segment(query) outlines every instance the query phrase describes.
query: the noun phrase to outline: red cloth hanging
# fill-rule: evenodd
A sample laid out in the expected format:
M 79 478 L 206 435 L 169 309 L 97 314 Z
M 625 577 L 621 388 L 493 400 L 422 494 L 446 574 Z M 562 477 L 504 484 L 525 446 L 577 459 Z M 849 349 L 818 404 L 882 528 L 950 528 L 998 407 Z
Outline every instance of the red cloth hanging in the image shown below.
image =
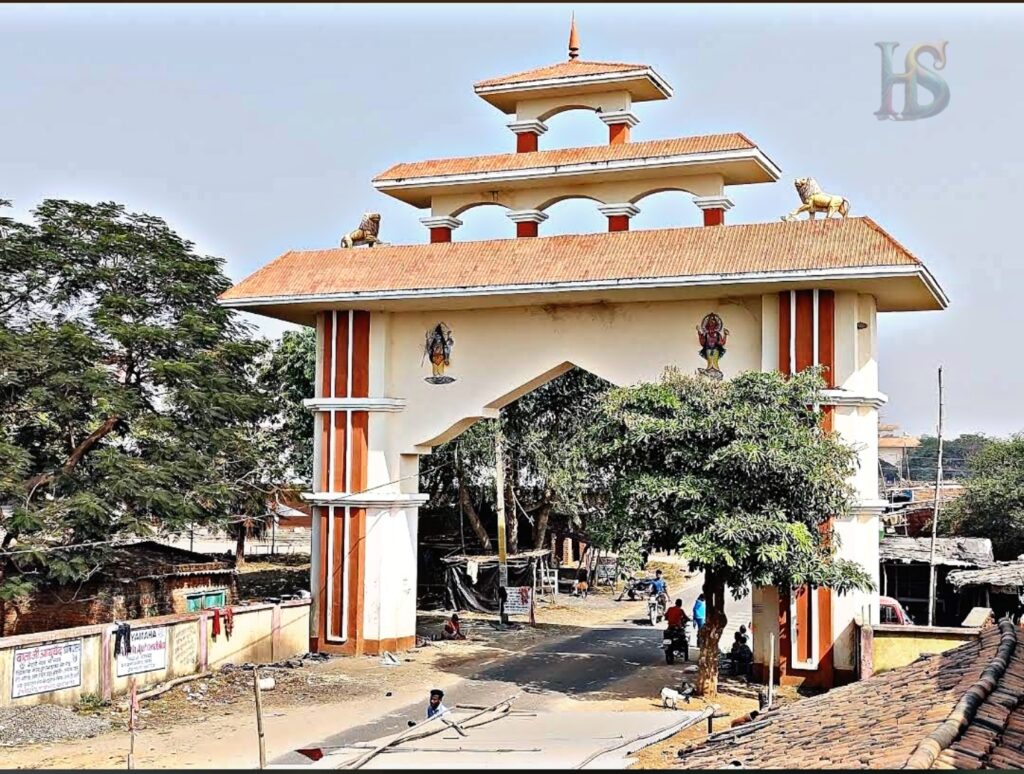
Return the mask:
M 233 631 L 233 608 L 229 606 L 225 608 L 225 632 L 229 639 Z
M 220 611 L 218 607 L 213 609 L 212 626 L 212 635 L 214 639 L 221 633 Z

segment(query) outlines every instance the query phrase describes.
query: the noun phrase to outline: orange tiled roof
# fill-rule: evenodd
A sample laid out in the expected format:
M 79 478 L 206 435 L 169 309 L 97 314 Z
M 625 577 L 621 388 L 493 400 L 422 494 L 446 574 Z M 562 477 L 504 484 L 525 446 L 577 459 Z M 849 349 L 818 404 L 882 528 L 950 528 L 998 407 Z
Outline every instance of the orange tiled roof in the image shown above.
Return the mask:
M 729 133 L 681 138 L 539 151 L 527 153 L 513 153 L 430 160 L 397 164 L 373 178 L 375 182 L 447 175 L 518 170 L 575 164 L 683 155 L 755 148 L 755 144 L 741 133 Z
M 937 655 L 925 656 L 909 665 L 769 711 L 750 724 L 714 734 L 701 746 L 681 751 L 678 767 L 694 769 L 732 768 L 737 760 L 744 768 L 829 769 L 896 769 L 905 768 L 962 769 L 1021 769 L 1024 765 L 1024 631 L 1007 620 L 983 630 L 979 639 Z M 970 693 L 978 705 L 957 703 Z
M 576 59 L 557 63 L 553 65 L 533 69 L 513 74 L 480 81 L 473 85 L 475 89 L 533 81 L 573 77 L 577 76 L 609 74 L 632 71 L 640 71 L 650 69 L 648 65 L 586 61 Z
M 512 239 L 408 245 L 392 245 L 353 249 L 339 248 L 286 253 L 225 292 L 221 299 L 236 300 L 346 293 L 377 293 L 406 290 L 426 291 L 495 286 L 513 286 L 717 275 L 901 265 L 917 266 L 920 262 L 867 217 L 829 220 L 781 222 Z

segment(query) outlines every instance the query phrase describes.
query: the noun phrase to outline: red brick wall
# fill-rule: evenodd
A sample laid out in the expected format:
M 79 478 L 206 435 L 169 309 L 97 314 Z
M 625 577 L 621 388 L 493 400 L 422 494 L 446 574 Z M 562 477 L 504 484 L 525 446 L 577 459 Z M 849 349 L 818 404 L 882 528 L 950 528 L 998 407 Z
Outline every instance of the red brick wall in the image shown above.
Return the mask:
M 40 589 L 28 598 L 11 602 L 0 602 L 0 636 L 12 636 L 67 628 L 186 612 L 188 593 L 205 589 L 227 589 L 226 602 L 232 605 L 237 599 L 237 581 L 234 575 L 200 575 L 157 579 L 145 579 L 132 582 L 120 582 L 103 579 L 94 580 L 81 585 Z

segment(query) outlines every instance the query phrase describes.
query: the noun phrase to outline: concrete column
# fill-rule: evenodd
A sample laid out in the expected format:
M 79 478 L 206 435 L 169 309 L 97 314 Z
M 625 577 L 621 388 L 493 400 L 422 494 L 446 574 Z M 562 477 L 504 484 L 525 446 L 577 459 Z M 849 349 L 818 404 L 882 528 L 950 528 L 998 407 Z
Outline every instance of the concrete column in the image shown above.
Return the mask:
M 517 144 L 516 153 L 533 152 L 538 151 L 538 144 L 539 136 L 546 132 L 548 128 L 544 122 L 534 119 L 513 121 L 507 124 L 508 128 L 514 132 L 517 136 Z
M 452 231 L 460 226 L 464 223 L 459 219 L 449 216 L 430 216 L 419 219 L 421 223 L 428 227 L 430 235 L 430 243 L 452 242 Z
M 505 214 L 516 224 L 516 234 L 517 238 L 530 237 L 534 237 L 538 236 L 538 225 L 549 217 L 546 213 L 538 210 L 521 210 L 517 211 L 510 211 Z
M 609 127 L 609 145 L 629 143 L 630 139 L 630 129 L 639 123 L 639 118 L 629 110 L 616 110 L 598 113 L 599 118 Z
M 712 226 L 723 225 L 725 221 L 725 212 L 733 207 L 733 202 L 725 196 L 712 196 L 710 197 L 696 197 L 693 202 L 703 211 L 704 217 L 704 226 Z
M 623 203 L 606 204 L 598 207 L 599 211 L 608 218 L 608 232 L 629 231 L 629 222 L 632 217 L 639 213 L 639 208 L 629 202 Z

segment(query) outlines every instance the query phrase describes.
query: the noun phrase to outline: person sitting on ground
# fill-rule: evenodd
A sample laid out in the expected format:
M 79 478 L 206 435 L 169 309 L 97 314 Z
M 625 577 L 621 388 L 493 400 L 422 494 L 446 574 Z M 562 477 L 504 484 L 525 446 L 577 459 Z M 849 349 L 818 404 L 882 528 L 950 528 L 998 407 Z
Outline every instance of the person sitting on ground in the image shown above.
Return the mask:
M 443 632 L 443 639 L 450 640 L 466 639 L 466 636 L 462 632 L 459 618 L 457 614 L 453 613 L 449 620 L 445 621 Z
M 665 616 L 668 629 L 678 628 L 682 628 L 688 619 L 683 609 L 682 603 L 682 599 L 676 599 L 674 605 L 667 610 Z
M 748 644 L 747 630 L 745 625 L 741 625 L 739 629 L 734 635 L 734 641 L 730 652 L 730 656 L 733 661 L 735 674 L 749 674 L 751 668 L 753 655 L 751 649 Z
M 426 718 L 429 719 L 440 713 L 446 713 L 450 710 L 442 703 L 444 692 L 439 689 L 431 689 L 428 705 L 426 712 Z

